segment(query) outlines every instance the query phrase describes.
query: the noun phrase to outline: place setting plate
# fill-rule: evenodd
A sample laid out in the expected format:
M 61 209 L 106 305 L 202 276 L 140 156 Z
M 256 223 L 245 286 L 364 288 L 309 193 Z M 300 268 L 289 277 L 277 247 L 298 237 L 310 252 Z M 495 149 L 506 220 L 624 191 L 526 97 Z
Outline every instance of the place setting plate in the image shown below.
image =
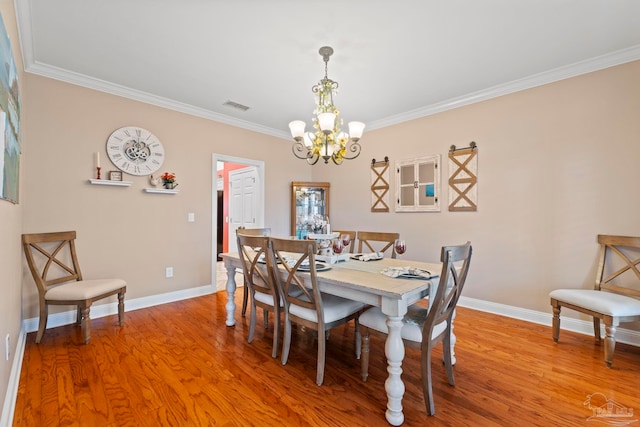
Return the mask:
M 316 262 L 315 265 L 317 273 L 318 272 L 324 271 L 328 270 L 332 268 L 331 265 Z M 302 264 L 298 267 L 298 271 L 306 272 L 310 272 L 310 268 L 309 264 Z

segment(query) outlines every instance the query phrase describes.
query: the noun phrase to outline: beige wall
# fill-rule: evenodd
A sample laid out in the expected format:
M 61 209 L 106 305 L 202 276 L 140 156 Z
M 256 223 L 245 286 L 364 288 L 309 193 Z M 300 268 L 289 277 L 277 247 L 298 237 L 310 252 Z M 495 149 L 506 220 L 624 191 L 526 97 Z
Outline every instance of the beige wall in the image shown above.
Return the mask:
M 306 166 L 291 159 L 289 143 L 279 139 L 38 76 L 27 74 L 25 85 L 25 110 L 29 113 L 28 146 L 24 154 L 25 175 L 24 230 L 29 233 L 71 229 L 77 230 L 80 261 L 85 277 L 105 277 L 115 275 L 128 281 L 127 299 L 146 297 L 211 284 L 212 236 L 212 179 L 216 169 L 211 160 L 213 153 L 265 161 L 266 203 L 265 220 L 273 229 L 288 233 L 288 209 L 281 215 L 281 207 L 289 204 L 289 182 L 293 179 L 309 179 L 311 170 Z M 105 148 L 106 140 L 113 130 L 126 125 L 140 126 L 153 132 L 164 144 L 166 159 L 161 171 L 176 172 L 180 193 L 174 196 L 144 193 L 142 189 L 149 186 L 147 178 L 125 175 L 123 179 L 133 181 L 132 187 L 111 187 L 90 185 L 87 179 L 95 177 L 94 152 L 100 151 L 104 173 L 115 169 L 108 159 Z M 31 279 L 24 276 L 24 318 L 37 317 L 36 291 Z M 174 278 L 165 278 L 166 266 L 174 267 Z M 189 211 L 195 213 L 195 223 L 186 222 Z
M 0 402 L 4 402 L 14 360 L 20 329 L 22 324 L 21 297 L 21 239 L 23 204 L 13 204 L 0 199 L 0 265 L 2 293 L 0 299 Z M 8 0 L 0 0 L 0 12 L 10 40 L 22 91 L 24 86 L 24 77 L 13 2 Z M 8 333 L 10 335 L 11 345 L 11 355 L 9 360 L 5 361 L 5 338 Z M 23 187 L 21 189 L 20 198 L 24 195 Z
M 640 180 L 640 61 L 631 63 L 528 90 L 368 133 L 362 139 L 363 153 L 359 158 L 340 167 L 314 167 L 314 180 L 331 181 L 331 221 L 336 229 L 398 230 L 407 241 L 407 258 L 436 260 L 442 245 L 472 241 L 475 251 L 464 296 L 550 313 L 548 291 L 560 287 L 591 287 L 594 282 L 597 250 L 596 234 L 640 235 L 640 198 L 635 187 Z M 442 211 L 438 213 L 370 213 L 370 161 L 388 156 L 393 161 L 440 153 L 442 160 Z M 477 142 L 479 150 L 478 212 L 448 212 L 448 173 L 447 154 L 450 145 L 465 146 L 472 140 Z

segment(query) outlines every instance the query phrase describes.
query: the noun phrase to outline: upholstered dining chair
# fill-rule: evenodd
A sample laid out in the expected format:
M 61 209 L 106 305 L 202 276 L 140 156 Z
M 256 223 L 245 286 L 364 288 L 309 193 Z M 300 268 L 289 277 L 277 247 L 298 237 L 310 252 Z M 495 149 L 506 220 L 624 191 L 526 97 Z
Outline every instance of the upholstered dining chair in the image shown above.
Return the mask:
M 268 236 L 272 233 L 270 228 L 246 228 L 242 226 L 236 229 L 236 236 L 240 233 L 242 234 L 254 236 Z M 247 286 L 244 286 L 243 291 L 243 300 L 241 314 L 243 317 L 246 315 L 246 311 L 248 302 L 248 294 L 249 290 L 248 290 Z
M 326 332 L 335 327 L 355 319 L 356 337 L 356 356 L 360 358 L 360 336 L 358 322 L 358 316 L 366 305 L 362 303 L 320 292 L 317 282 L 317 271 L 315 257 L 317 250 L 317 242 L 313 240 L 295 240 L 275 238 L 271 237 L 269 241 L 268 261 L 272 274 L 284 300 L 284 322 L 285 326 L 282 359 L 282 365 L 286 364 L 288 359 L 291 341 L 291 323 L 294 322 L 317 332 L 318 349 L 317 354 L 317 367 L 316 384 L 322 385 L 324 376 L 326 337 Z M 305 266 L 308 272 L 298 271 Z
M 395 240 L 399 238 L 399 233 L 381 232 L 357 231 L 358 245 L 358 253 L 369 252 L 380 252 L 387 256 L 390 254 L 391 258 L 396 258 L 397 256 L 394 244 Z
M 22 242 L 29 269 L 37 286 L 39 297 L 39 324 L 35 343 L 40 343 L 46 329 L 49 305 L 72 305 L 77 307 L 76 324 L 81 326 L 85 345 L 89 343 L 91 335 L 90 324 L 90 308 L 93 302 L 117 294 L 118 302 L 118 313 L 119 325 L 123 326 L 124 316 L 124 299 L 127 283 L 121 279 L 99 279 L 85 280 L 80 269 L 75 246 L 76 231 L 59 232 L 26 234 L 22 234 Z
M 266 264 L 266 252 L 268 248 L 269 236 L 252 235 L 237 233 L 237 245 L 243 272 L 245 288 L 249 290 L 250 304 L 250 323 L 248 337 L 249 344 L 253 341 L 257 314 L 256 310 L 257 306 L 263 309 L 265 330 L 268 326 L 268 312 L 274 312 L 274 328 L 272 357 L 277 357 L 281 325 L 280 321 L 282 304 L 279 292 L 275 287 Z
M 432 349 L 439 343 L 443 343 L 444 361 L 449 384 L 455 386 L 451 349 L 451 331 L 453 314 L 462 291 L 466 280 L 472 253 L 472 246 L 469 241 L 465 245 L 451 246 L 446 246 L 441 249 L 441 256 L 442 268 L 435 295 L 428 308 L 417 305 L 409 306 L 407 314 L 404 316 L 401 331 L 403 341 L 407 346 L 421 349 L 422 386 L 427 413 L 431 415 L 435 415 L 435 408 L 432 389 L 431 360 Z M 360 317 L 360 322 L 362 330 L 362 356 L 361 361 L 363 382 L 367 379 L 368 373 L 370 338 L 370 332 L 385 337 L 388 331 L 386 323 L 387 318 L 377 306 L 364 312 Z
M 339 230 L 333 230 L 334 233 L 339 233 L 339 237 L 343 235 L 349 235 L 350 239 L 350 245 L 349 243 L 348 253 L 354 253 L 355 251 L 354 249 L 356 245 L 356 239 L 357 233 L 356 231 L 346 230 L 341 231 Z M 348 252 L 343 252 L 346 253 Z
M 621 322 L 628 322 L 640 320 L 640 272 L 638 268 L 640 261 L 640 237 L 635 237 L 604 235 L 598 235 L 597 239 L 600 246 L 599 257 L 594 289 L 558 289 L 550 292 L 550 302 L 553 308 L 552 334 L 554 342 L 558 344 L 560 328 L 560 314 L 562 307 L 568 308 L 592 316 L 596 342 L 601 340 L 600 321 L 604 322 L 605 331 L 604 350 L 604 361 L 609 369 L 612 365 L 616 345 L 615 337 L 616 329 Z

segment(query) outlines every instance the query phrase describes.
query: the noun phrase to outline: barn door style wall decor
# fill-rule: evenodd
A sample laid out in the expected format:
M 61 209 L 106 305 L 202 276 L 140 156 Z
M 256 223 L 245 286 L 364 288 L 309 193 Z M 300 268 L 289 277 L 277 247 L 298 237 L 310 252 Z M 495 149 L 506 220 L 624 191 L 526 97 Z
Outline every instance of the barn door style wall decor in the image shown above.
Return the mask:
M 389 159 L 385 156 L 384 161 L 375 162 L 377 161 L 372 158 L 371 169 L 371 177 L 372 185 L 371 183 L 372 201 L 371 212 L 389 212 Z
M 449 211 L 477 211 L 477 187 L 478 151 L 476 143 L 472 141 L 468 147 L 458 149 L 452 144 L 449 153 L 449 184 L 450 188 L 449 195 Z

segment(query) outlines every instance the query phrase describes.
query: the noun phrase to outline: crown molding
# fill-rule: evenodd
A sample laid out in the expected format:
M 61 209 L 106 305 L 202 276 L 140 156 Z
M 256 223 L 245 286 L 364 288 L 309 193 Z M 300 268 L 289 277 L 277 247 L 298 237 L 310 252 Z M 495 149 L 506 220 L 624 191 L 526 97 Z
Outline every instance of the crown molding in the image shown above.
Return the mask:
M 106 81 L 37 62 L 26 67 L 24 71 L 76 85 L 122 97 L 199 117 L 218 122 L 272 136 L 288 139 L 286 132 L 228 116 L 198 107 L 141 91 Z
M 372 122 L 368 124 L 370 130 L 382 128 L 431 115 L 517 92 L 604 69 L 640 59 L 640 44 L 593 58 L 533 75 L 507 83 L 495 86 L 438 103 Z
M 531 76 L 448 100 L 369 123 L 367 128 L 374 130 L 432 115 L 517 92 L 600 70 L 640 59 L 640 44 L 633 47 Z M 267 127 L 159 96 L 66 70 L 36 62 L 27 65 L 26 61 L 33 58 L 32 52 L 22 52 L 25 63 L 25 71 L 31 73 L 153 105 L 256 132 L 288 140 L 290 136 L 286 131 Z
M 34 61 L 34 49 L 31 24 L 31 10 L 29 1 L 14 0 L 24 68 L 25 72 L 31 73 L 157 106 L 275 137 L 290 140 L 290 135 L 286 130 L 276 129 L 235 118 L 198 107 L 112 83 Z M 367 124 L 368 129 L 373 130 L 382 128 L 480 102 L 501 96 L 622 64 L 640 59 L 640 44 L 579 62 L 492 87 L 434 104 L 382 119 L 373 121 Z

